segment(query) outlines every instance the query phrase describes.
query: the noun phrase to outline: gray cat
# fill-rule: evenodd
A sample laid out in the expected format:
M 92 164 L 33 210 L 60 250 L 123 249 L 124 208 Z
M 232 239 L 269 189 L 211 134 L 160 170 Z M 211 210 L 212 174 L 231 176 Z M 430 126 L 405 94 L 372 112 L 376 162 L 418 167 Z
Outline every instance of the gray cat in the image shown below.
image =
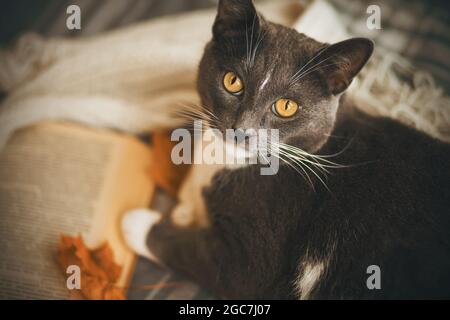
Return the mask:
M 180 194 L 180 204 L 168 215 L 148 210 L 134 211 L 125 216 L 123 223 L 125 238 L 136 252 L 188 275 L 220 297 L 230 298 L 308 299 L 450 298 L 450 146 L 390 119 L 368 116 L 346 102 L 344 92 L 372 54 L 373 44 L 369 39 L 355 38 L 332 45 L 320 43 L 292 29 L 266 21 L 255 9 L 250 0 L 221 0 L 213 29 L 213 39 L 207 45 L 199 67 L 198 88 L 206 113 L 214 115 L 213 125 L 225 134 L 225 129 L 270 128 L 279 130 L 280 169 L 275 175 L 261 175 L 258 164 L 238 167 L 198 165 L 194 167 Z M 373 288 L 367 285 L 368 270 L 379 267 L 381 282 Z

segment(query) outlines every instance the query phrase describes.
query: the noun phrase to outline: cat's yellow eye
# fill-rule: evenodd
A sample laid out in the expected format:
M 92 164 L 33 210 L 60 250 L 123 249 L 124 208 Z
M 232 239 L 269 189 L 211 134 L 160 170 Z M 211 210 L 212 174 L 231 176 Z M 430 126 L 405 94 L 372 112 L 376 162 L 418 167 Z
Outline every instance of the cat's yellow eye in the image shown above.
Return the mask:
M 273 104 L 272 109 L 273 113 L 280 117 L 284 118 L 288 118 L 294 116 L 298 109 L 298 105 L 295 101 L 288 99 L 279 99 Z
M 224 86 L 227 91 L 232 94 L 237 95 L 241 94 L 243 92 L 244 86 L 242 80 L 233 72 L 229 72 L 225 74 L 223 81 Z

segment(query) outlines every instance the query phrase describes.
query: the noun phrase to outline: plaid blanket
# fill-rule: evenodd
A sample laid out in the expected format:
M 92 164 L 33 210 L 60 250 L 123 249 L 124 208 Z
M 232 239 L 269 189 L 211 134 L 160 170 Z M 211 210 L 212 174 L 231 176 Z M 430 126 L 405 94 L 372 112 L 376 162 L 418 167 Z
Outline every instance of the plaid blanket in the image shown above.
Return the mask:
M 450 6 L 448 1 L 431 1 L 411 0 L 377 1 L 365 0 L 359 1 L 329 0 L 335 7 L 350 34 L 370 38 L 375 41 L 377 47 L 383 47 L 408 59 L 419 69 L 430 72 L 440 85 L 449 93 L 450 85 Z M 369 5 L 378 5 L 381 10 L 381 29 L 369 30 L 366 25 L 367 15 L 366 10 Z

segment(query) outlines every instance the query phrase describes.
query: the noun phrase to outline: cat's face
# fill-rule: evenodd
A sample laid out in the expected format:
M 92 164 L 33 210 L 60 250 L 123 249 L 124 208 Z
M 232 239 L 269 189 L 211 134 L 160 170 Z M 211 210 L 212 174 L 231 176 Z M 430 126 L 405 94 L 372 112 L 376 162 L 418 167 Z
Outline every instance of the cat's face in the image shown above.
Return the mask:
M 351 39 L 331 46 L 316 41 L 294 30 L 267 21 L 257 14 L 251 0 L 221 0 L 217 17 L 213 29 L 213 39 L 207 46 L 199 68 L 198 86 L 203 105 L 211 110 L 219 120 L 215 122 L 220 130 L 231 129 L 279 129 L 280 142 L 297 146 L 308 152 L 314 152 L 324 144 L 333 128 L 340 96 L 371 55 L 373 48 L 372 41 L 365 39 Z

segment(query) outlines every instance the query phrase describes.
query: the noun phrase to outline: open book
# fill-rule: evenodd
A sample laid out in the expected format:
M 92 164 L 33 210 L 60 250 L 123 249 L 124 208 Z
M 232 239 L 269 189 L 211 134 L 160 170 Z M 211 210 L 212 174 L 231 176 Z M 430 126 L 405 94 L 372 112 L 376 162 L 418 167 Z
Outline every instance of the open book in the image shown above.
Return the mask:
M 14 133 L 0 154 L 0 250 L 2 258 L 0 262 L 0 298 L 39 299 L 53 298 L 60 299 L 69 298 L 69 291 L 66 287 L 66 280 L 56 258 L 59 238 L 61 233 L 75 236 L 81 233 L 84 241 L 89 248 L 97 248 L 107 241 L 112 249 L 115 261 L 122 269 L 117 285 L 126 286 L 130 280 L 136 257 L 124 244 L 120 231 L 120 216 L 130 209 L 148 206 L 155 190 L 148 171 L 151 161 L 151 151 L 148 146 L 133 137 L 104 130 L 87 129 L 73 124 L 53 123 L 49 122 L 25 128 Z

